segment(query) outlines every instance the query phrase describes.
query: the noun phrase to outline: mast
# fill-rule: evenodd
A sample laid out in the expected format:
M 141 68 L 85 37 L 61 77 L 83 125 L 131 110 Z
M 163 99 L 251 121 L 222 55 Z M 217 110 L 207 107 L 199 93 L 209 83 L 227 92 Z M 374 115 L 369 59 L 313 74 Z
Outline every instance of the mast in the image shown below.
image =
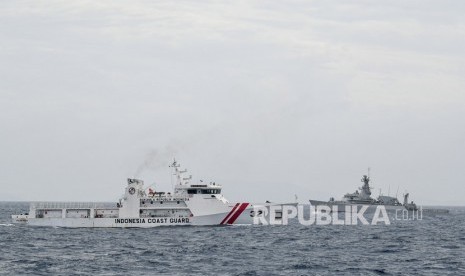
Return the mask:
M 361 188 L 362 194 L 364 194 L 368 196 L 368 198 L 371 194 L 371 187 L 369 186 L 370 178 L 370 168 L 368 168 L 368 174 L 363 176 L 361 180 L 364 184 L 363 185 Z
M 408 201 L 409 193 L 405 193 L 407 194 L 404 194 L 404 205 L 405 207 L 408 203 Z
M 188 177 L 183 177 L 183 174 L 187 172 L 187 169 L 182 170 L 178 169 L 180 168 L 180 164 L 174 159 L 173 163 L 169 166 L 172 167 L 174 171 L 173 175 L 177 176 L 176 177 L 176 185 L 186 185 L 188 184 L 188 180 L 192 179 L 192 175 L 191 175 Z

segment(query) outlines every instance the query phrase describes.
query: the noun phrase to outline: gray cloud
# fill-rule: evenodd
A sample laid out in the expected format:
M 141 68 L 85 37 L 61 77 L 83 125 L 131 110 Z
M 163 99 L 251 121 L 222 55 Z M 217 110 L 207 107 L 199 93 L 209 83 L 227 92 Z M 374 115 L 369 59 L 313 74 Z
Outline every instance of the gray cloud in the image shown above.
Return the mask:
M 158 185 L 157 189 L 170 189 L 170 172 L 167 167 L 174 157 L 189 168 L 195 180 L 210 179 L 224 184 L 226 196 L 234 200 L 293 200 L 295 192 L 300 199 L 337 197 L 358 187 L 360 177 L 370 165 L 376 189 L 400 186 L 400 191 L 409 190 L 413 200 L 426 204 L 464 204 L 462 182 L 465 176 L 461 158 L 464 154 L 464 102 L 465 26 L 463 18 L 464 6 L 460 1 L 400 1 L 310 2 L 304 1 L 168 2 L 137 1 L 101 2 L 22 1 L 0 3 L 0 116 L 1 188 L 9 193 L 0 193 L 0 200 L 115 200 L 121 192 L 126 178 L 136 175 Z

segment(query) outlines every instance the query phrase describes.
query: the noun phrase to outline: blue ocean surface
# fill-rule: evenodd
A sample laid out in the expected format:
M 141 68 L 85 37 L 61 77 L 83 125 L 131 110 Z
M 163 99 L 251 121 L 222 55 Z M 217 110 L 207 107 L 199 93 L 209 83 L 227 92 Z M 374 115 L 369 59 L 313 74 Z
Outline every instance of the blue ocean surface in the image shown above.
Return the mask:
M 322 225 L 302 226 L 295 220 L 285 226 L 215 226 L 209 227 L 179 226 L 144 229 L 73 229 L 29 226 L 25 224 L 12 224 L 10 214 L 28 211 L 28 202 L 0 202 L 0 275 L 465 275 L 465 207 L 449 208 L 450 214 L 434 215 L 424 215 L 422 220 L 397 220 L 388 225 Z

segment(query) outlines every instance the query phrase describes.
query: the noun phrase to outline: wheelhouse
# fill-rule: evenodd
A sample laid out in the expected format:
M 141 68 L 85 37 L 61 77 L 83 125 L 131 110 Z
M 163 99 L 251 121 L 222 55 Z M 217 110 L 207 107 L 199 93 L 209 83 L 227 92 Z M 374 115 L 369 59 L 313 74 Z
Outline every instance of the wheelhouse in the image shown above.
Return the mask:
M 187 193 L 190 194 L 221 194 L 221 188 L 219 187 L 214 187 L 210 185 L 190 185 L 189 189 L 188 187 L 187 189 Z

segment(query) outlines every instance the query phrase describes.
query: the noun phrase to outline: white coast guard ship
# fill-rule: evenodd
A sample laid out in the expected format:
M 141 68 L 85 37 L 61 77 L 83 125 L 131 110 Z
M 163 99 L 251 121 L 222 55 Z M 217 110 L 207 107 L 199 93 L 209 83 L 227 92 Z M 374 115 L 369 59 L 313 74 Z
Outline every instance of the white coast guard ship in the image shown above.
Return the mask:
M 257 205 L 245 202 L 231 203 L 221 194 L 222 186 L 213 182 L 208 184 L 189 184 L 190 177 L 183 177 L 187 170 L 179 170 L 180 166 L 175 160 L 171 166 L 176 177 L 176 183 L 173 193 L 156 192 L 145 188 L 143 181 L 136 179 L 128 179 L 124 195 L 117 204 L 94 203 L 63 203 L 55 202 L 31 203 L 29 213 L 11 216 L 15 222 L 26 221 L 29 225 L 60 227 L 131 227 L 146 228 L 158 226 L 181 225 L 217 225 L 252 224 L 254 215 L 253 206 L 267 207 L 283 204 L 266 203 Z M 282 214 L 277 213 L 277 220 Z

